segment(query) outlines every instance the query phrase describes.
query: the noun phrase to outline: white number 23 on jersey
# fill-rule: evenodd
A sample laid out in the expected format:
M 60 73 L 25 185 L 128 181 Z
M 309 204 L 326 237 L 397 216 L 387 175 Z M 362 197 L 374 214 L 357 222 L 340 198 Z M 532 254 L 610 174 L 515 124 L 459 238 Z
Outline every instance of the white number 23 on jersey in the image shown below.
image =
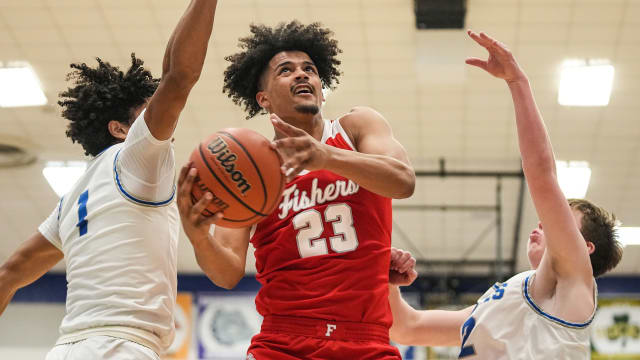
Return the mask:
M 352 251 L 358 247 L 358 238 L 353 223 L 353 218 L 350 206 L 345 203 L 330 204 L 325 209 L 323 222 L 323 216 L 317 209 L 309 209 L 295 216 L 292 220 L 294 229 L 298 231 L 296 238 L 299 253 L 302 258 L 329 254 L 328 249 L 327 240 L 321 237 L 324 230 L 324 222 L 330 222 L 332 225 L 334 236 L 329 237 L 329 244 L 334 252 L 341 253 Z

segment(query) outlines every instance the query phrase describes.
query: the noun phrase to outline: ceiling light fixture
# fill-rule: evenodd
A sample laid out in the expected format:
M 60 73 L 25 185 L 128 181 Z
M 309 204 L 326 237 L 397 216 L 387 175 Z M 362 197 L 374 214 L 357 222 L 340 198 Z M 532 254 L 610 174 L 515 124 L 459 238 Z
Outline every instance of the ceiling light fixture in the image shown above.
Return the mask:
M 12 107 L 35 106 L 45 105 L 47 101 L 46 97 L 42 89 L 41 84 L 34 70 L 28 63 L 22 62 L 11 62 L 6 64 L 0 63 L 0 107 Z
M 49 184 L 56 194 L 60 197 L 64 196 L 84 173 L 87 165 L 87 163 L 83 161 L 49 161 L 43 170 L 43 174 Z
M 558 98 L 558 104 L 566 106 L 607 106 L 609 103 L 612 87 L 614 75 L 614 67 L 606 60 L 566 60 L 562 65 Z
M 566 198 L 584 198 L 587 192 L 591 174 L 591 170 L 587 161 L 566 161 L 558 160 L 556 163 L 557 175 L 559 184 Z

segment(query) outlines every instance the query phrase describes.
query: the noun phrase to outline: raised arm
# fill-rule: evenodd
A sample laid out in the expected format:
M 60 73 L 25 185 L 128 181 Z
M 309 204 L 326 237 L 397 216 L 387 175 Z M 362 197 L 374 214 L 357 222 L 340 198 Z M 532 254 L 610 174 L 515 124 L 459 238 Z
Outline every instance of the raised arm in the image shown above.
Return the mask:
M 211 225 L 223 217 L 221 212 L 209 217 L 203 217 L 202 212 L 209 204 L 212 199 L 211 193 L 206 193 L 196 204 L 192 205 L 190 192 L 198 171 L 188 163 L 181 170 L 178 184 L 179 188 L 177 202 L 184 231 L 192 244 L 197 261 L 200 267 L 215 285 L 228 289 L 233 289 L 245 274 L 246 257 L 250 236 L 250 228 L 232 229 L 216 227 L 213 234 L 210 234 Z
M 274 126 L 288 136 L 274 142 L 277 149 L 292 147 L 296 148 L 297 155 L 290 158 L 285 157 L 284 168 L 293 168 L 290 177 L 304 170 L 326 169 L 350 179 L 368 190 L 383 196 L 394 198 L 405 198 L 412 195 L 415 187 L 415 173 L 410 163 L 406 152 L 402 145 L 394 138 L 390 125 L 382 115 L 372 109 L 365 107 L 357 107 L 340 119 L 341 124 L 353 139 L 357 151 L 349 151 L 322 144 L 305 132 L 283 121 L 273 114 L 271 116 Z M 287 154 L 286 150 L 280 153 Z
M 392 248 L 389 281 L 389 301 L 393 316 L 393 325 L 390 330 L 390 338 L 397 343 L 408 345 L 435 346 L 456 346 L 460 345 L 461 326 L 471 313 L 473 306 L 457 311 L 435 310 L 416 310 L 407 303 L 402 297 L 399 287 L 409 285 L 414 281 L 417 276 L 414 268 L 415 260 L 408 252 Z
M 145 121 L 152 135 L 159 140 L 169 139 L 172 135 L 179 116 L 186 103 L 187 98 L 191 90 L 199 78 L 202 70 L 212 29 L 217 0 L 192 0 L 184 15 L 179 22 L 170 39 L 165 54 L 163 62 L 163 74 L 159 85 L 149 104 L 145 113 Z
M 577 280 L 589 290 L 593 287 L 592 271 L 587 244 L 581 234 L 574 215 L 558 183 L 552 146 L 544 124 L 535 102 L 527 77 L 505 45 L 484 34 L 468 31 L 469 36 L 489 52 L 489 57 L 486 61 L 474 58 L 466 60 L 468 64 L 480 67 L 494 76 L 506 80 L 514 103 L 518 136 L 523 168 L 533 202 L 545 233 L 547 250 L 538 270 L 536 281 L 541 280 L 548 287 L 555 286 L 555 281 L 570 280 Z
M 32 283 L 43 275 L 63 258 L 63 253 L 43 236 L 40 232 L 36 232 L 16 250 L 0 268 L 0 315 L 1 315 L 17 290 Z

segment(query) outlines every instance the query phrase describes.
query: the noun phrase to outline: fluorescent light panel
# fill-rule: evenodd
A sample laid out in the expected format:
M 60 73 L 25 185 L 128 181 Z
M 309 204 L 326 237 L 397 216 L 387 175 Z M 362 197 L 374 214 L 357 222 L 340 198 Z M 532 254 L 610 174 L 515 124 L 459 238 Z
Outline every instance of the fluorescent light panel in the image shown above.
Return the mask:
M 605 60 L 566 60 L 562 66 L 560 84 L 558 98 L 559 105 L 570 106 L 605 106 L 609 104 L 614 74 L 614 67 Z
M 86 162 L 82 161 L 48 161 L 43 171 L 43 175 L 46 179 L 53 190 L 60 197 L 64 196 L 84 173 L 86 168 Z
M 44 105 L 48 102 L 43 92 L 40 82 L 34 70 L 26 63 L 21 62 L 16 63 L 10 63 L 4 66 L 0 62 L 0 107 L 8 107 L 39 106 Z
M 587 192 L 591 174 L 591 170 L 587 161 L 566 161 L 558 160 L 556 163 L 557 175 L 559 184 L 566 198 L 584 198 Z
M 617 227 L 618 238 L 619 242 L 624 246 L 633 245 L 640 245 L 640 227 Z

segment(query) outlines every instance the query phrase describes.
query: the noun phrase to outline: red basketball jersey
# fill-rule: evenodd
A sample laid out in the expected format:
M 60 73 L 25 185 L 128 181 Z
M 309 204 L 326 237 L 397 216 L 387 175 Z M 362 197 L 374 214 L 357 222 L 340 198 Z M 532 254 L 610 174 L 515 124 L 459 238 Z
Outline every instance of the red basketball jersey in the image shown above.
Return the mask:
M 392 224 L 391 199 L 370 192 L 349 179 L 326 170 L 302 173 L 286 185 L 280 204 L 273 213 L 258 224 L 251 241 L 255 249 L 257 276 L 262 286 L 256 298 L 257 311 L 262 315 L 283 315 L 345 321 L 375 323 L 390 327 L 392 320 L 388 299 L 388 278 Z M 322 142 L 341 149 L 356 150 L 338 121 L 325 121 Z

